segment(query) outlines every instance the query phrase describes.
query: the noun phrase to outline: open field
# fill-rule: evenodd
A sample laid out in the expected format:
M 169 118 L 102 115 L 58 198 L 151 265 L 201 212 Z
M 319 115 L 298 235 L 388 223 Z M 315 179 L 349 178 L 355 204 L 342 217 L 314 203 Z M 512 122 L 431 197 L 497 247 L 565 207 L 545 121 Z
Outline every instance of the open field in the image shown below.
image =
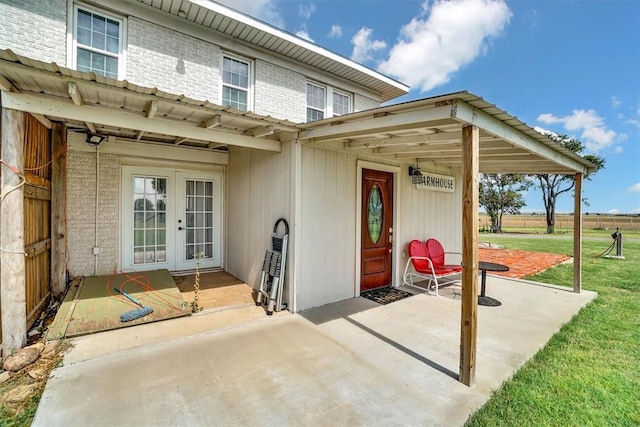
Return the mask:
M 625 243 L 624 260 L 607 259 L 597 257 L 605 247 L 600 239 L 589 238 L 583 240 L 583 288 L 598 292 L 599 296 L 589 305 L 583 309 L 551 339 L 547 345 L 498 390 L 484 406 L 467 421 L 466 426 L 640 426 L 640 372 L 637 368 L 640 357 L 640 323 L 637 316 L 640 311 L 640 243 L 637 239 Z M 572 255 L 573 240 L 567 236 L 506 236 L 495 234 L 481 234 L 481 241 L 496 243 L 506 248 Z M 562 264 L 530 278 L 536 281 L 572 287 L 573 264 Z
M 640 215 L 615 215 L 593 214 L 583 214 L 583 229 L 585 232 L 589 230 L 603 230 L 613 232 L 618 226 L 623 233 L 630 231 L 640 231 Z M 521 230 L 546 230 L 546 219 L 544 214 L 524 214 L 520 215 L 504 215 L 502 225 L 503 231 Z M 557 214 L 555 231 L 558 233 L 572 232 L 574 218 L 572 214 Z M 479 217 L 480 229 L 490 229 L 490 221 L 487 215 L 481 213 Z

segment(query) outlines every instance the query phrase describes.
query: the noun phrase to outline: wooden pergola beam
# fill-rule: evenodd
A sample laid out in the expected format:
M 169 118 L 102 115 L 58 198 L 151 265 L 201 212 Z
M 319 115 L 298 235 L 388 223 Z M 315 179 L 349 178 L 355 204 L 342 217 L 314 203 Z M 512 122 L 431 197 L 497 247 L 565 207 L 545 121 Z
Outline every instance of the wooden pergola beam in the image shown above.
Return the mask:
M 83 106 L 84 104 L 81 95 L 75 82 L 68 82 L 68 93 L 73 102 L 77 106 Z M 92 134 L 96 134 L 97 132 L 96 128 L 93 122 L 89 121 L 85 121 L 85 124 L 89 130 Z
M 222 116 L 219 114 L 214 115 L 214 116 L 202 123 L 201 122 L 201 127 L 208 129 L 211 129 L 220 126 L 222 123 Z
M 580 172 L 575 175 L 574 200 L 574 232 L 573 265 L 574 269 L 573 276 L 573 286 L 574 292 L 581 293 L 582 285 L 582 202 L 581 198 L 583 176 Z
M 146 111 L 147 111 L 146 117 L 150 119 L 154 117 L 157 112 L 158 108 L 158 103 L 156 100 L 152 100 L 147 103 Z M 144 131 L 138 131 L 136 135 L 136 139 L 139 140 L 141 139 L 144 133 Z
M 66 286 L 66 179 L 66 147 L 67 129 L 64 124 L 54 123 L 52 133 L 52 166 L 51 189 L 51 286 L 51 290 L 54 296 L 58 297 L 64 293 Z
M 462 276 L 462 289 L 460 351 L 459 381 L 470 387 L 475 383 L 477 342 L 478 282 L 478 211 L 479 193 L 478 189 L 479 181 L 479 129 L 475 126 L 467 126 L 462 129 L 463 154 L 462 211 L 462 263 L 463 267 Z
M 3 92 L 2 106 L 8 108 L 67 119 L 87 121 L 113 127 L 138 130 L 163 134 L 177 138 L 184 138 L 239 146 L 277 152 L 281 151 L 281 142 L 276 140 L 262 139 L 226 132 L 212 130 L 186 124 L 179 121 L 156 118 L 150 119 L 141 115 L 120 109 L 91 105 L 78 106 L 68 101 L 53 97 L 44 99 L 40 96 L 29 94 L 18 94 Z
M 5 108 L 1 108 L 0 129 L 0 145 L 2 160 L 0 182 L 0 193 L 4 195 L 0 208 L 0 266 L 0 312 L 2 316 L 2 343 L 3 355 L 9 355 L 26 345 L 26 331 L 27 315 L 26 311 L 24 221 L 24 187 L 20 186 L 21 179 L 7 164 L 19 171 L 23 171 L 25 127 L 25 116 L 23 112 Z M 6 92 L 1 95 L 6 96 Z
M 443 106 L 429 109 L 405 112 L 396 114 L 392 114 L 371 118 L 365 118 L 361 120 L 333 125 L 320 127 L 315 129 L 306 130 L 299 133 L 298 139 L 304 141 L 308 140 L 315 141 L 332 140 L 357 136 L 372 135 L 386 132 L 391 130 L 395 131 L 405 129 L 410 129 L 418 127 L 422 125 L 426 127 L 444 124 L 456 124 L 452 117 L 452 113 L 451 106 Z

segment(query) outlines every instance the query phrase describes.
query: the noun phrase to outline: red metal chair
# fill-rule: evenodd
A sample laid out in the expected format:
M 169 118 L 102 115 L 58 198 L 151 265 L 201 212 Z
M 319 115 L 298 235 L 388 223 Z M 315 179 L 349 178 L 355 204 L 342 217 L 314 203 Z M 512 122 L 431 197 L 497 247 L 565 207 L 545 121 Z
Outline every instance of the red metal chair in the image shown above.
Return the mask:
M 443 268 L 452 270 L 456 272 L 461 272 L 463 267 L 459 264 L 445 264 L 445 254 L 459 255 L 461 259 L 462 254 L 458 252 L 446 252 L 441 243 L 437 239 L 431 238 L 426 241 L 426 245 L 429 257 L 432 261 L 435 267 Z
M 439 279 L 450 277 L 459 273 L 453 269 L 435 265 L 431 258 L 426 244 L 419 240 L 414 240 L 409 243 L 408 248 L 409 258 L 406 265 L 403 276 L 403 284 L 428 291 L 433 290 L 438 297 L 438 289 L 440 284 Z M 429 281 L 426 289 L 414 283 L 415 282 L 425 281 Z

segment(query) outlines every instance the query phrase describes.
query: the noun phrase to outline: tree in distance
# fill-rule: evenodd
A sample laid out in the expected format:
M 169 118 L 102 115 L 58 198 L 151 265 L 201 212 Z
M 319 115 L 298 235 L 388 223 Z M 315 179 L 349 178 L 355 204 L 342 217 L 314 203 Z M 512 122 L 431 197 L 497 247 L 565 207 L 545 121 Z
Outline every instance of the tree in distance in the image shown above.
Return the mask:
M 546 232 L 551 235 L 555 230 L 555 211 L 557 198 L 562 194 L 572 191 L 575 186 L 575 175 L 549 174 L 532 174 L 528 176 L 534 186 L 541 190 L 546 213 Z M 545 132 L 544 134 L 565 148 L 581 156 L 595 165 L 596 171 L 604 168 L 605 159 L 594 154 L 589 154 L 583 155 L 585 148 L 584 144 L 577 139 L 564 135 L 560 135 L 550 132 Z M 583 175 L 584 180 L 589 180 L 593 173 Z M 588 201 L 585 197 L 582 201 L 588 207 Z
M 519 214 L 522 207 L 526 205 L 523 195 L 520 192 L 525 190 L 532 184 L 527 180 L 525 175 L 517 174 L 481 174 L 479 182 L 479 203 L 486 211 L 491 223 L 491 230 L 494 232 L 502 232 L 502 218 L 505 213 L 512 214 Z

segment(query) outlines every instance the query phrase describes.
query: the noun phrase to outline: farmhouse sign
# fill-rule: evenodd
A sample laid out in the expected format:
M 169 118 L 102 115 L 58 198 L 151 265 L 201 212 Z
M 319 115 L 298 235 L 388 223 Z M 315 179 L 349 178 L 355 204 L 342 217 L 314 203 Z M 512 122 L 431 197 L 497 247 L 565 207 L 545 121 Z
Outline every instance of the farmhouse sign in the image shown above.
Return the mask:
M 455 177 L 436 174 L 431 173 L 427 172 L 421 172 L 421 182 L 416 184 L 416 188 L 419 190 L 424 190 L 446 192 L 452 193 L 455 192 Z

